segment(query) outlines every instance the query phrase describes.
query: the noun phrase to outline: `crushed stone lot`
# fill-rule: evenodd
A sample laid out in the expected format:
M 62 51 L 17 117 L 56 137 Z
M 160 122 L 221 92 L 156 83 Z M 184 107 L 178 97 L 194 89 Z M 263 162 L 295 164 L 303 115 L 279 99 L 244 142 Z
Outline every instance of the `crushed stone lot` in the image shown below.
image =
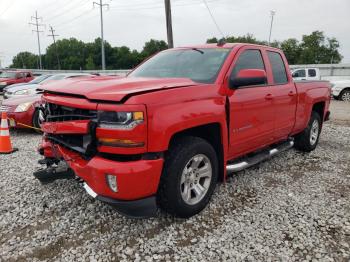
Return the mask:
M 227 183 L 218 185 L 209 206 L 200 214 L 187 220 L 175 219 L 160 212 L 156 218 L 138 220 L 130 219 L 118 214 L 113 208 L 92 199 L 87 195 L 81 185 L 73 181 L 60 181 L 44 186 L 34 179 L 32 174 L 40 157 L 35 151 L 41 139 L 40 135 L 25 131 L 12 131 L 12 141 L 19 151 L 10 155 L 0 155 L 0 261 L 40 261 L 44 260 L 111 261 L 149 261 L 153 260 L 212 261 L 220 260 L 271 261 L 309 261 L 313 260 L 328 261 L 349 261 L 350 257 L 350 123 L 346 121 L 331 121 L 325 124 L 318 148 L 310 154 L 300 153 L 293 149 L 283 153 L 257 166 L 233 175 L 228 179 Z

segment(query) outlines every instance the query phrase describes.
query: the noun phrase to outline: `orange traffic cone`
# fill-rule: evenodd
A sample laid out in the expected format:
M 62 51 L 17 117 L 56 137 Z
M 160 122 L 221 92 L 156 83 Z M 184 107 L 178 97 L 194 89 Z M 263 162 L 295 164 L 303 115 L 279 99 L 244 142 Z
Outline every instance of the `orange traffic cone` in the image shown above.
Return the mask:
M 6 112 L 2 112 L 1 116 L 0 135 L 0 154 L 9 154 L 17 150 L 16 148 L 12 148 L 9 131 L 8 124 L 7 116 Z

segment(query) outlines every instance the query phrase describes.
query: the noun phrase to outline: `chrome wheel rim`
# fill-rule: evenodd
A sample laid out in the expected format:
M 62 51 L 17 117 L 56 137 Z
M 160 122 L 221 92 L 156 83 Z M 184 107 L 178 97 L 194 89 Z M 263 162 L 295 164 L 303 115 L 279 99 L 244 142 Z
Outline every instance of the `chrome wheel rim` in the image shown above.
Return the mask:
M 350 92 L 345 92 L 342 96 L 342 100 L 345 101 L 350 102 Z
M 313 145 L 315 144 L 318 138 L 319 132 L 319 124 L 317 120 L 314 120 L 311 127 L 310 138 L 310 144 Z
M 189 205 L 194 205 L 200 202 L 204 198 L 208 191 L 211 184 L 212 174 L 212 166 L 210 161 L 208 157 L 202 154 L 197 154 L 190 159 L 183 170 L 181 177 L 180 186 L 180 190 L 182 198 L 185 203 Z

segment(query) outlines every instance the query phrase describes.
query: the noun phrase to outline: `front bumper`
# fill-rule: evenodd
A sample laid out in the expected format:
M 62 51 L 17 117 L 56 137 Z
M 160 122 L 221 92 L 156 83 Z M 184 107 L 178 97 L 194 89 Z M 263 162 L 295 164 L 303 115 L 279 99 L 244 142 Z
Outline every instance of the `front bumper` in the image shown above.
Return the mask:
M 57 159 L 63 159 L 74 172 L 76 176 L 83 180 L 85 184 L 84 189 L 94 198 L 107 203 L 113 206 L 120 212 L 129 216 L 136 217 L 144 217 L 154 215 L 156 210 L 156 202 L 154 197 L 157 192 L 160 178 L 163 166 L 163 159 L 129 161 L 123 162 L 107 159 L 101 156 L 97 155 L 89 159 L 85 159 L 78 153 L 76 153 L 62 146 L 46 141 L 41 151 L 47 157 L 53 157 Z M 107 182 L 106 177 L 107 174 L 116 176 L 118 188 L 118 192 L 112 191 Z
M 84 187 L 87 192 L 91 197 L 95 198 L 100 201 L 108 204 L 115 208 L 119 212 L 129 217 L 138 218 L 142 218 L 151 217 L 155 215 L 157 211 L 156 197 L 152 196 L 141 199 L 124 201 L 98 195 L 84 182 Z

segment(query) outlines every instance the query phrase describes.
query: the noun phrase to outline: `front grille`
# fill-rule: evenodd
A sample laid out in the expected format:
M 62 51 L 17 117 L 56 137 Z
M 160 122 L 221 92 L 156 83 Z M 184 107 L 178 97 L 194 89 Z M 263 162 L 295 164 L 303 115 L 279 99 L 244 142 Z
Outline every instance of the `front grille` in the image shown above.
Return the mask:
M 44 110 L 45 114 L 45 121 L 48 122 L 59 122 L 63 121 L 84 120 L 89 120 L 97 117 L 97 112 L 96 110 L 92 110 L 75 108 L 68 107 L 60 105 L 53 104 L 48 102 L 45 106 Z

